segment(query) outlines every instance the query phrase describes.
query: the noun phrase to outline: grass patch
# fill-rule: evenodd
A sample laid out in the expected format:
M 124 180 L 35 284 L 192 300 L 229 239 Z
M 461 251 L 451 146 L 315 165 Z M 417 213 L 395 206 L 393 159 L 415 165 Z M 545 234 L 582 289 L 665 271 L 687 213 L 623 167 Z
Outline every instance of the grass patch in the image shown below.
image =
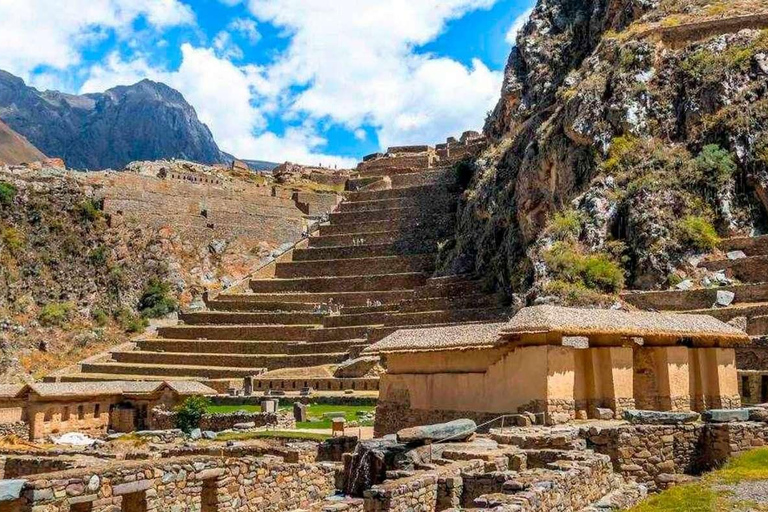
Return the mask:
M 324 419 L 323 414 L 334 412 L 339 412 L 344 413 L 344 416 L 348 423 L 352 421 L 359 421 L 359 415 L 366 414 L 374 411 L 376 406 L 340 406 L 320 404 L 310 404 L 308 411 L 309 422 L 298 422 L 295 428 L 304 429 L 330 429 L 332 425 L 331 419 Z M 249 412 L 260 412 L 260 406 L 248 405 L 212 405 L 206 408 L 206 412 L 212 414 L 221 414 L 232 413 L 243 410 Z M 280 410 L 292 410 L 293 404 L 280 406 Z M 372 422 L 361 422 L 360 426 L 372 426 Z
M 10 183 L 0 182 L 0 206 L 10 206 L 13 202 L 18 192 L 16 187 Z
M 678 486 L 651 497 L 641 504 L 630 511 L 634 512 L 713 512 L 723 509 L 718 508 L 718 494 L 704 485 L 700 484 L 693 484 L 689 485 Z
M 613 260 L 611 256 L 605 253 L 583 253 L 575 245 L 563 242 L 557 242 L 547 251 L 543 255 L 543 259 L 552 273 L 556 281 L 561 281 L 591 290 L 596 290 L 608 294 L 616 293 L 622 290 L 624 286 L 624 272 L 620 265 Z
M 720 244 L 721 240 L 716 230 L 710 221 L 702 216 L 690 215 L 678 221 L 676 227 L 679 233 L 679 238 L 682 243 L 702 251 L 710 251 L 716 248 Z
M 278 439 L 305 440 L 321 442 L 330 438 L 332 436 L 325 434 L 289 431 L 261 431 L 259 432 L 235 433 L 227 433 L 219 434 L 216 439 L 218 441 L 244 441 L 258 439 Z
M 38 315 L 38 320 L 42 326 L 47 327 L 58 326 L 58 327 L 62 326 L 71 319 L 74 308 L 74 304 L 66 302 L 48 304 L 42 307 Z
M 727 490 L 717 491 L 712 488 L 718 485 L 731 485 L 745 481 L 768 480 L 768 448 L 759 448 L 733 458 L 722 468 L 706 475 L 698 482 L 674 487 L 651 497 L 630 511 L 633 512 L 718 512 L 728 510 L 734 511 L 743 510 L 755 510 L 746 503 L 733 501 Z

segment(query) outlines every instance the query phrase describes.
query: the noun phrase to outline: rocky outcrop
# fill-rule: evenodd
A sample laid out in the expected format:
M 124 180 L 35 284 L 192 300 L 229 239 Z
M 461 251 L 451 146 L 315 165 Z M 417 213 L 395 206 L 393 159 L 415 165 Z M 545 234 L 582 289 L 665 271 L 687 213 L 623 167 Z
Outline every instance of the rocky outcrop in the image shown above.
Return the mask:
M 185 159 L 209 164 L 226 162 L 230 159 L 219 150 L 208 127 L 199 120 L 195 111 L 179 92 L 163 84 L 145 80 L 131 86 L 120 86 L 99 94 L 73 95 L 52 91 L 40 91 L 26 85 L 24 81 L 4 71 L 0 71 L 0 118 L 48 156 L 63 158 L 71 169 L 119 169 L 131 161 L 170 158 Z
M 4 123 L 0 120 L 0 164 L 18 164 L 39 161 L 45 159 L 45 155 L 36 148 L 23 137 L 12 130 Z
M 455 244 L 448 244 L 441 258 L 443 272 L 475 272 L 489 277 L 507 293 L 534 289 L 528 300 L 568 300 L 585 289 L 610 296 L 623 286 L 646 289 L 670 286 L 690 271 L 688 260 L 713 248 L 718 237 L 764 230 L 767 201 L 765 172 L 768 138 L 764 121 L 768 112 L 768 64 L 768 40 L 757 24 L 763 17 L 746 16 L 743 28 L 735 17 L 745 5 L 718 15 L 704 6 L 646 0 L 539 0 L 509 59 L 501 99 L 487 120 L 485 133 L 496 142 L 473 163 L 474 176 L 462 200 Z M 707 33 L 688 28 L 678 35 L 687 41 L 671 40 L 669 26 L 693 27 L 707 19 Z M 597 267 L 614 273 L 607 284 L 590 282 Z

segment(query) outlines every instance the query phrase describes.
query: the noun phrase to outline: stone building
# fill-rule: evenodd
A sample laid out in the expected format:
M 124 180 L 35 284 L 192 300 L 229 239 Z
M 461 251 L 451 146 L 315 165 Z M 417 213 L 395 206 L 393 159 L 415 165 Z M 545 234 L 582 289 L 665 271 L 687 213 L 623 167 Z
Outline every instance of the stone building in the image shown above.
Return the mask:
M 42 439 L 50 435 L 59 435 L 69 432 L 80 432 L 92 435 L 104 435 L 109 430 L 124 432 L 152 428 L 150 411 L 157 406 L 172 408 L 190 396 L 215 395 L 216 391 L 201 383 L 192 381 L 138 382 L 109 381 L 105 382 L 61 383 L 39 383 L 15 386 L 0 386 L 0 432 L 18 434 L 27 432 L 30 440 Z
M 507 323 L 465 325 L 396 332 L 368 348 L 364 353 L 377 353 L 386 358 L 387 372 L 382 376 L 376 420 L 376 435 L 391 433 L 403 427 L 470 416 L 480 424 L 505 414 L 528 412 L 534 414 L 539 422 L 554 423 L 605 416 L 608 408 L 615 417 L 628 408 L 670 411 L 739 407 L 734 346 L 749 342 L 744 332 L 708 316 L 575 309 L 549 306 L 524 308 Z

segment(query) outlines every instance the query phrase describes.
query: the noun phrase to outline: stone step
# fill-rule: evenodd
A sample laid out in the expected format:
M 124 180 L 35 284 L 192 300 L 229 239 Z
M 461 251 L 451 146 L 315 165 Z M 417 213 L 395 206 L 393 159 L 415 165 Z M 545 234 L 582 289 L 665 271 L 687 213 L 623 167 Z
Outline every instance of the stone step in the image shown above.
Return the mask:
M 313 312 L 320 303 L 286 302 L 257 302 L 237 300 L 220 300 L 218 298 L 207 303 L 208 309 L 212 311 L 245 312 L 264 312 L 268 311 L 277 312 Z
M 768 255 L 759 255 L 740 259 L 732 260 L 726 259 L 704 262 L 700 263 L 699 266 L 712 271 L 725 270 L 727 276 L 734 279 L 747 283 L 756 283 L 765 281 L 768 271 Z
M 268 293 L 234 294 L 226 296 L 226 300 L 246 304 L 253 304 L 270 303 L 282 300 L 289 304 L 298 303 L 306 303 L 316 305 L 332 302 L 341 306 L 352 307 L 364 307 L 372 303 L 380 303 L 384 305 L 392 305 L 412 296 L 413 290 L 406 289 L 404 290 L 390 290 L 355 292 L 341 292 L 307 293 L 302 292 L 290 293 Z
M 294 355 L 282 354 L 238 354 L 204 353 L 160 352 L 129 351 L 125 352 L 115 352 L 111 354 L 115 362 L 133 364 L 146 364 L 174 366 L 193 366 L 236 369 L 243 368 L 265 368 L 269 370 L 284 368 L 291 368 L 340 363 L 347 359 L 347 352 L 335 353 L 319 353 Z
M 360 171 L 357 175 L 361 178 L 380 177 L 390 177 L 394 176 L 412 174 L 420 172 L 422 169 L 410 166 L 391 166 L 387 167 L 372 168 Z M 422 171 L 426 173 L 426 168 Z
M 452 168 L 406 174 L 400 174 L 391 177 L 391 182 L 392 188 L 405 188 L 429 185 L 440 185 L 449 190 L 456 184 L 456 171 Z
M 333 224 L 320 226 L 319 233 L 320 236 L 379 233 L 389 231 L 398 231 L 402 233 L 408 231 L 429 229 L 433 226 L 453 226 L 455 223 L 455 215 L 451 214 L 434 214 L 427 213 L 416 217 L 406 217 L 380 221 L 364 222 L 349 224 Z
M 335 260 L 305 261 L 282 263 L 278 263 L 276 269 L 276 277 L 282 279 L 313 277 L 356 276 L 375 275 L 398 274 L 417 272 L 431 272 L 434 268 L 434 255 L 416 255 L 414 256 L 390 256 L 367 258 Z
M 357 234 L 331 235 L 327 236 L 314 236 L 309 239 L 309 248 L 316 248 L 341 247 L 352 247 L 368 245 L 393 244 L 402 238 L 402 235 L 398 230 L 386 231 L 375 233 L 367 233 L 363 235 Z
M 502 322 L 508 320 L 511 314 L 507 308 L 476 308 L 473 309 L 411 312 L 405 313 L 396 313 L 388 315 L 384 323 L 385 326 L 401 326 L 439 324 L 448 324 L 485 321 Z
M 742 251 L 749 256 L 765 255 L 768 254 L 768 235 L 760 235 L 762 236 L 748 237 L 743 237 L 724 239 L 720 245 L 721 250 L 725 252 L 738 251 Z
M 325 317 L 322 324 L 326 328 L 332 328 L 360 326 L 365 326 L 384 325 L 389 317 L 394 312 L 369 312 L 371 313 L 344 314 Z
M 399 220 L 405 222 L 411 219 L 423 217 L 427 211 L 431 214 L 446 213 L 453 211 L 453 205 L 445 202 L 437 202 L 421 207 L 384 209 L 383 210 L 367 211 L 339 212 L 330 214 L 330 224 L 333 226 L 349 224 L 353 224 Z
M 349 327 L 327 328 L 319 328 L 308 331 L 308 342 L 312 344 L 317 343 L 322 343 L 334 341 L 355 340 L 367 339 L 367 336 L 370 329 L 368 326 L 353 326 Z
M 298 325 L 286 326 L 264 325 L 233 325 L 215 326 L 211 325 L 201 326 L 194 326 L 181 325 L 177 326 L 163 327 L 158 328 L 158 335 L 163 338 L 172 339 L 212 339 L 251 340 L 280 341 L 300 341 L 306 339 L 307 332 L 315 327 L 314 325 Z
M 286 354 L 290 355 L 309 354 L 339 353 L 346 352 L 360 344 L 360 340 L 344 340 L 321 343 L 274 341 L 213 340 L 153 339 L 143 339 L 136 342 L 138 350 L 150 352 L 218 353 L 231 354 L 251 354 L 255 355 L 262 354 Z
M 440 238 L 450 236 L 453 231 L 453 225 L 435 226 L 424 225 L 422 226 L 413 226 L 407 231 L 396 230 L 373 233 L 351 234 L 320 236 L 309 238 L 309 248 L 337 248 L 360 247 L 375 245 L 389 244 L 395 246 L 399 254 L 413 254 L 437 251 L 437 243 Z
M 357 201 L 353 202 L 347 201 L 341 202 L 337 211 L 344 213 L 355 212 L 378 211 L 391 209 L 410 208 L 414 207 L 420 202 L 421 198 L 417 196 L 404 197 L 366 201 Z
M 342 314 L 360 314 L 371 313 L 394 312 L 399 311 L 399 306 L 396 304 L 384 304 L 376 306 L 368 306 L 346 307 L 342 308 L 341 311 Z
M 337 260 L 392 256 L 399 254 L 395 244 L 373 244 L 369 245 L 345 247 L 338 247 L 299 249 L 294 250 L 293 257 L 293 262 L 304 261 Z
M 766 308 L 765 314 L 752 316 L 748 318 L 747 327 L 747 333 L 751 336 L 768 336 L 768 308 Z
M 415 298 L 431 298 L 450 297 L 482 294 L 480 283 L 475 281 L 461 280 L 453 280 L 437 281 L 430 279 L 425 286 L 416 290 Z
M 740 304 L 754 302 L 768 302 L 768 283 L 758 283 L 754 284 L 737 285 L 714 288 L 706 288 L 683 291 L 676 290 L 644 292 L 627 292 L 622 295 L 622 299 L 641 310 L 655 309 L 661 311 L 683 311 L 709 308 L 715 303 L 718 290 L 729 291 L 735 294 L 734 304 Z
M 432 311 L 439 310 L 462 309 L 485 307 L 492 308 L 497 308 L 499 304 L 497 297 L 493 295 L 477 294 L 469 294 L 467 295 L 459 295 L 444 297 L 435 297 L 407 299 L 399 304 L 399 311 L 404 313 L 409 312 Z
M 140 376 L 184 377 L 216 379 L 231 378 L 241 378 L 258 375 L 265 371 L 264 367 L 258 368 L 218 368 L 207 365 L 201 366 L 193 366 L 157 364 L 149 364 L 106 362 L 98 363 L 85 363 L 81 365 L 83 373 L 110 374 L 119 379 L 126 378 L 122 376 Z
M 383 190 L 363 191 L 349 192 L 345 193 L 347 201 L 351 202 L 366 201 L 370 201 L 424 195 L 428 196 L 443 193 L 444 187 L 437 185 L 423 185 L 425 186 L 414 187 L 392 188 Z
M 768 314 L 768 302 L 760 302 L 756 303 L 752 303 L 736 304 L 728 307 L 718 308 L 706 308 L 682 311 L 682 313 L 693 314 L 699 314 L 708 315 L 720 320 L 726 322 L 739 317 L 745 317 L 749 318 Z
M 262 279 L 250 281 L 250 288 L 257 293 L 292 292 L 306 292 L 310 293 L 329 292 L 356 292 L 413 289 L 424 284 L 426 277 L 423 273 L 414 272 L 410 273 L 379 275 L 331 277 L 313 277 L 289 279 Z
M 204 378 L 198 378 L 186 376 L 143 375 L 120 374 L 119 377 L 112 373 L 80 373 L 66 374 L 54 377 L 48 377 L 44 378 L 44 382 L 54 382 L 57 380 L 60 382 L 93 382 L 122 380 L 131 381 L 154 381 L 177 380 L 204 380 Z
M 322 324 L 322 315 L 308 312 L 290 312 L 280 313 L 258 312 L 202 311 L 198 312 L 181 312 L 178 319 L 188 325 L 299 325 Z

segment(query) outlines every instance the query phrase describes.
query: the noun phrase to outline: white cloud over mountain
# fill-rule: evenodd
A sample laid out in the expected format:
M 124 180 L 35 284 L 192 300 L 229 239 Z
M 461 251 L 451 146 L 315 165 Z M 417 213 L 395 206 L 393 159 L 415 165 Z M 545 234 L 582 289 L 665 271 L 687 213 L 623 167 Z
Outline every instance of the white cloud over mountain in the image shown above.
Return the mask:
M 164 82 L 181 91 L 212 131 L 221 148 L 242 157 L 344 165 L 353 164 L 353 159 L 329 156 L 322 128 L 338 124 L 352 132 L 357 140 L 366 140 L 366 129 L 376 131 L 381 145 L 436 142 L 467 129 L 479 128 L 498 97 L 502 76 L 477 59 L 467 66 L 451 58 L 421 53 L 419 47 L 437 38 L 450 20 L 462 17 L 468 11 L 490 7 L 498 0 L 333 0 L 250 0 L 246 5 L 253 18 L 236 16 L 206 44 L 183 43 L 181 64 L 175 70 L 150 66 L 151 56 L 138 50 L 127 56 L 114 52 L 98 63 L 80 71 L 87 74 L 80 92 L 93 92 L 147 78 Z M 29 78 L 40 65 L 64 70 L 81 64 L 83 49 L 112 31 L 117 34 L 130 31 L 136 19 L 143 18 L 156 30 L 195 23 L 193 9 L 177 0 L 68 0 L 67 9 L 55 8 L 53 0 L 26 0 L 23 4 L 36 4 L 28 9 L 17 6 L 16 0 L 0 0 L 0 33 L 9 25 L 24 28 L 0 42 L 0 67 Z M 289 37 L 287 47 L 267 66 L 248 65 L 240 47 L 232 39 L 237 34 L 242 45 L 258 43 L 261 24 L 272 24 Z M 279 116 L 288 127 L 276 133 L 269 130 L 267 118 Z M 47 32 L 40 45 L 28 45 L 27 33 Z M 8 52 L 18 46 L 20 54 L 8 56 Z M 230 6 L 238 0 L 221 0 Z M 41 16 L 47 10 L 55 14 Z

